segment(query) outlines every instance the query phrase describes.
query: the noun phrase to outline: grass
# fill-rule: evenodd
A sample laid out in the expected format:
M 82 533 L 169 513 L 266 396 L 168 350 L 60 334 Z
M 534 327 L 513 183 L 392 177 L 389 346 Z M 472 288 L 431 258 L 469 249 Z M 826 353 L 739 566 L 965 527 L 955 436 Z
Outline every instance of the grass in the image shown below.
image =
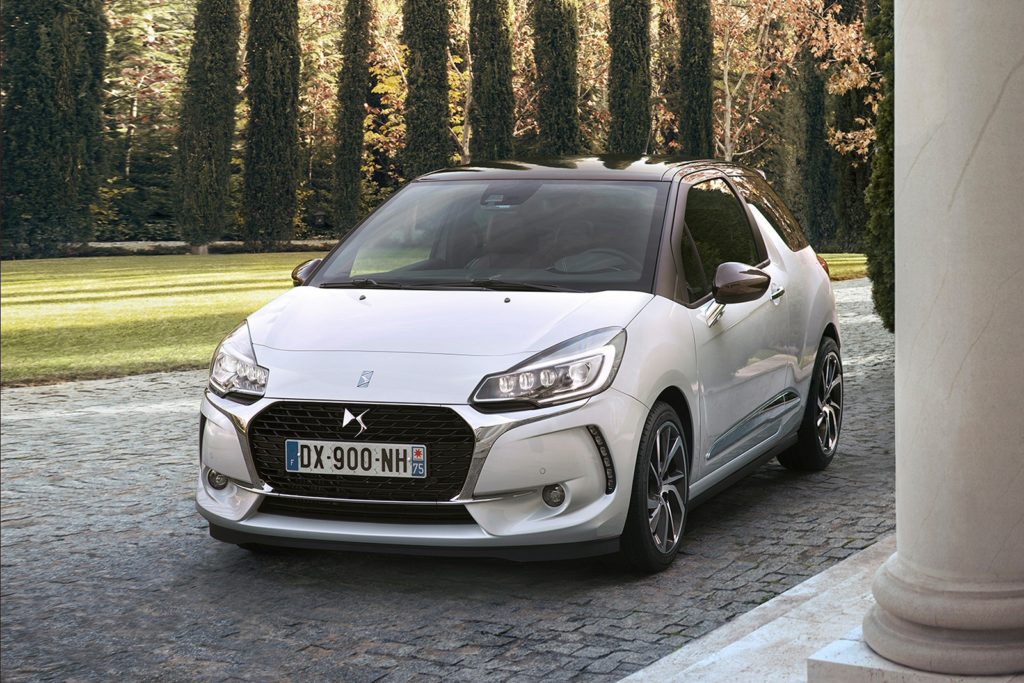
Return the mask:
M 865 254 L 847 253 L 832 253 L 830 254 L 820 254 L 826 261 L 829 265 L 830 271 L 831 280 L 844 280 L 867 277 L 867 264 Z
M 128 256 L 1 262 L 0 267 L 0 336 L 2 340 L 2 370 L 0 380 L 5 385 L 37 384 L 76 379 L 122 376 L 147 372 L 206 367 L 217 342 L 250 313 L 291 287 L 290 270 L 300 262 L 320 253 L 285 253 L 279 254 Z M 834 280 L 865 276 L 865 256 L 856 254 L 825 254 Z
M 205 367 L 217 343 L 248 314 L 291 287 L 290 272 L 297 263 L 320 254 L 286 253 L 195 256 L 190 255 L 106 257 L 3 262 L 0 266 L 0 335 L 2 339 L 2 381 L 4 385 L 44 383 L 73 379 L 120 376 L 155 371 Z

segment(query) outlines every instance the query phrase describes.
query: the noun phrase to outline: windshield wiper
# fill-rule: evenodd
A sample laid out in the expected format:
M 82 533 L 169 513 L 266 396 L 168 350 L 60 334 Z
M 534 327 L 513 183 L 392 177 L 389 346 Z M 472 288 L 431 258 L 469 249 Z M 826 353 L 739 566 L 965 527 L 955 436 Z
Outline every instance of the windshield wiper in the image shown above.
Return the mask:
M 477 278 L 464 282 L 453 282 L 450 286 L 468 286 L 494 290 L 505 290 L 563 292 L 578 292 L 578 290 L 551 284 L 536 283 L 488 278 L 484 279 Z
M 377 280 L 370 278 L 361 277 L 348 280 L 323 282 L 318 286 L 321 288 L 367 288 L 390 289 L 400 289 L 408 287 L 406 283 L 395 281 L 391 281 Z
M 581 291 L 556 285 L 485 278 L 477 278 L 468 280 L 408 281 L 410 282 L 379 280 L 371 278 L 360 277 L 346 280 L 322 282 L 318 287 L 325 288 L 362 288 L 393 289 L 434 289 L 467 288 L 510 291 L 576 292 Z

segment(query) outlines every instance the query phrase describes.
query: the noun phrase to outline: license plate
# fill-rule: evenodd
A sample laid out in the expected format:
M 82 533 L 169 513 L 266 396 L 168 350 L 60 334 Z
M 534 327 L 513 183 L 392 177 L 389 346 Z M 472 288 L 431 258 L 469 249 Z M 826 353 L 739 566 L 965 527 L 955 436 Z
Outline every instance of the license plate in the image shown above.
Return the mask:
M 409 478 L 426 478 L 426 449 L 424 445 L 302 440 L 285 441 L 285 452 L 286 468 L 287 472 L 322 474 Z

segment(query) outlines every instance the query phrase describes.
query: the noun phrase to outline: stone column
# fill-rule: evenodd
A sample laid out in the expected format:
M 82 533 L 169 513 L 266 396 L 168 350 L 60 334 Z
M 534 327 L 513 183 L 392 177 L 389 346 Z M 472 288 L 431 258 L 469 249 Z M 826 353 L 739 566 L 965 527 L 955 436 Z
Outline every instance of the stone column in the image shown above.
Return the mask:
M 942 673 L 992 674 L 1024 671 L 1024 0 L 895 0 L 896 85 L 895 176 L 896 211 L 896 495 L 897 551 L 879 570 L 872 589 L 877 603 L 864 620 L 864 639 L 879 655 L 910 667 Z

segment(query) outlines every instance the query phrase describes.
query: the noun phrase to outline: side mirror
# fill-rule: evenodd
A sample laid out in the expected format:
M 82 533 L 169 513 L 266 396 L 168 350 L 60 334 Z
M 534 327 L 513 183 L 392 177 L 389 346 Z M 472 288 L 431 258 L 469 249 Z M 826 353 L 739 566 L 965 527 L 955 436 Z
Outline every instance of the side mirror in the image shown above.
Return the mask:
M 715 273 L 712 291 L 715 301 L 721 304 L 729 304 L 749 302 L 760 298 L 768 290 L 771 280 L 770 276 L 762 271 L 745 264 L 734 262 L 726 262 L 718 266 Z
M 301 286 L 307 281 L 314 271 L 322 262 L 323 258 L 315 258 L 301 263 L 292 270 L 291 275 L 293 286 Z

